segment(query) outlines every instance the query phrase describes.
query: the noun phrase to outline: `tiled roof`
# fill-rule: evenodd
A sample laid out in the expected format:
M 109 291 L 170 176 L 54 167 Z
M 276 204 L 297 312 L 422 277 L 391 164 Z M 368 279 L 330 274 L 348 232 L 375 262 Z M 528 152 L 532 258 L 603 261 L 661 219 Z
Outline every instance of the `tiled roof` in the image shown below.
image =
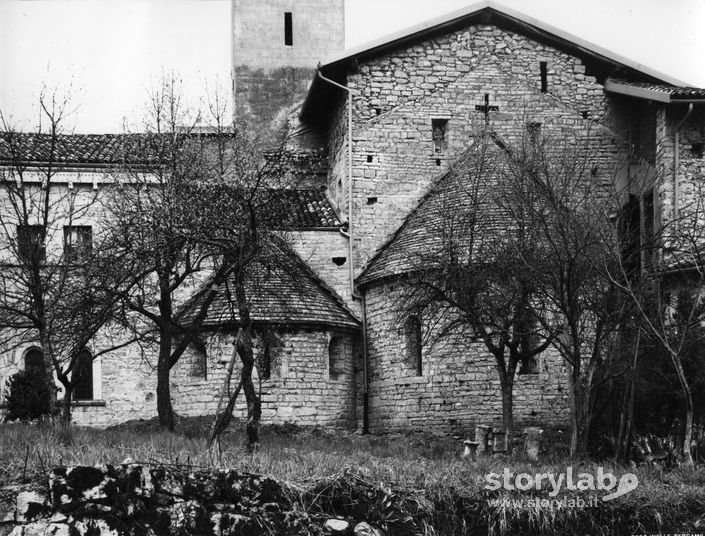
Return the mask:
M 692 87 L 650 83 L 644 82 L 629 81 L 623 79 L 609 78 L 604 88 L 609 92 L 619 93 L 647 99 L 652 98 L 659 101 L 670 102 L 682 100 L 684 101 L 705 99 L 705 89 Z
M 144 138 L 138 134 L 133 135 L 117 134 L 78 134 L 53 136 L 46 134 L 5 132 L 0 134 L 0 161 L 50 162 L 63 165 L 80 164 L 105 165 L 114 165 L 123 162 L 125 155 Z
M 675 99 L 682 99 L 705 98 L 705 89 L 692 87 L 672 86 L 648 83 L 646 82 L 634 82 L 622 80 L 615 80 L 615 81 L 627 86 L 661 92 L 669 95 Z
M 54 165 L 61 166 L 81 165 L 86 166 L 114 166 L 123 163 L 127 154 L 132 159 L 135 155 L 147 154 L 142 163 L 149 163 L 147 136 L 141 134 L 67 135 L 52 136 L 47 134 L 15 133 L 0 133 L 0 165 L 4 162 L 23 162 L 39 164 L 51 161 Z M 342 225 L 323 191 L 316 189 L 292 189 L 273 190 L 265 193 L 271 201 L 267 208 L 271 215 L 279 220 L 288 228 L 300 229 L 321 228 L 340 228 Z M 141 164 L 132 160 L 129 165 Z
M 344 306 L 340 298 L 321 281 L 296 254 L 287 249 L 279 255 L 279 261 L 254 265 L 249 271 L 246 285 L 248 298 L 250 303 L 252 320 L 256 323 L 265 323 L 283 326 L 323 326 L 358 330 L 361 324 Z M 209 308 L 203 327 L 214 328 L 239 322 L 237 307 L 231 307 L 228 294 L 232 284 L 220 286 L 216 297 Z M 185 305 L 181 314 L 181 321 L 185 323 L 192 321 L 204 297 L 200 296 Z
M 272 207 L 273 214 L 288 214 L 287 227 L 298 229 L 315 228 L 340 228 L 342 225 L 323 191 L 319 189 L 288 189 L 279 191 Z
M 482 180 L 486 187 L 484 192 L 474 192 L 469 195 L 471 188 L 464 178 L 476 171 L 469 171 L 473 161 L 471 151 L 461 157 L 448 172 L 437 179 L 397 231 L 378 250 L 356 280 L 357 284 L 363 286 L 374 281 L 426 269 L 439 258 L 434 254 L 442 244 L 452 218 L 456 218 L 456 231 L 467 224 L 467 220 L 460 220 L 457 218 L 472 218 L 473 212 L 486 201 L 485 193 L 490 192 L 493 175 L 491 170 L 482 174 Z M 483 225 L 498 225 L 499 220 L 495 215 Z M 488 232 L 488 237 L 492 238 L 493 234 Z M 490 150 L 499 150 L 491 146 Z

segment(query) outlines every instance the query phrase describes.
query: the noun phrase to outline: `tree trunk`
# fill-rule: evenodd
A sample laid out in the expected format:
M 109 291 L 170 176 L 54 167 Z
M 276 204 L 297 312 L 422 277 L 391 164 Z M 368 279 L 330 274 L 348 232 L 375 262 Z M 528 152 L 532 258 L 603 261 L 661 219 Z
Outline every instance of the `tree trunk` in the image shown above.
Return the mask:
M 504 428 L 508 430 L 513 429 L 513 384 L 512 384 L 502 386 L 502 401 L 503 423 Z
M 686 405 L 686 412 L 684 426 L 683 447 L 682 452 L 685 464 L 689 466 L 694 466 L 691 450 L 691 443 L 693 435 L 693 418 L 694 408 L 691 390 L 679 355 L 674 351 L 670 351 L 669 353 L 677 373 L 682 393 L 685 399 Z
M 70 427 L 72 418 L 71 405 L 72 397 L 73 393 L 73 389 L 69 384 L 63 383 L 65 392 L 63 401 L 62 402 L 62 406 L 61 423 L 63 428 L 67 429 Z
M 49 401 L 48 402 L 49 415 L 52 420 L 58 415 L 59 411 L 57 395 L 58 389 L 54 380 L 54 368 L 52 350 L 48 335 L 43 329 L 40 333 L 40 343 L 42 348 L 42 352 L 44 360 L 45 380 L 47 383 Z
M 629 382 L 625 394 L 625 399 L 626 403 L 623 404 L 620 421 L 619 433 L 615 453 L 615 461 L 619 463 L 625 462 L 629 460 L 629 449 L 633 419 L 633 411 L 635 396 L 636 373 L 640 346 L 640 333 L 637 333 L 637 337 Z
M 589 434 L 590 414 L 589 407 L 590 403 L 589 396 L 589 387 L 586 387 L 578 374 L 576 374 L 573 367 L 569 365 L 569 392 L 571 424 L 570 453 L 571 458 L 578 458 L 587 455 Z
M 174 417 L 170 391 L 170 376 L 173 332 L 171 327 L 172 311 L 172 306 L 169 277 L 160 275 L 160 296 L 159 307 L 161 324 L 160 325 L 159 354 L 157 366 L 157 409 L 159 421 L 161 427 L 173 432 L 175 427 Z
M 254 361 L 253 342 L 251 328 L 242 329 L 242 336 L 239 341 L 238 352 L 243 364 L 241 381 L 247 404 L 246 445 L 248 452 L 252 452 L 258 448 L 259 444 L 259 427 L 261 416 L 261 401 L 258 395 L 252 379 L 252 373 L 254 366 Z
M 174 417 L 170 393 L 170 368 L 171 346 L 171 330 L 167 328 L 161 330 L 159 348 L 159 354 L 157 366 L 157 409 L 159 422 L 160 426 L 170 431 L 174 431 L 175 426 Z
M 685 427 L 683 451 L 684 458 L 686 466 L 694 466 L 694 461 L 692 455 L 691 446 L 693 435 L 693 426 L 694 410 L 691 390 L 688 387 L 686 395 L 686 414 Z

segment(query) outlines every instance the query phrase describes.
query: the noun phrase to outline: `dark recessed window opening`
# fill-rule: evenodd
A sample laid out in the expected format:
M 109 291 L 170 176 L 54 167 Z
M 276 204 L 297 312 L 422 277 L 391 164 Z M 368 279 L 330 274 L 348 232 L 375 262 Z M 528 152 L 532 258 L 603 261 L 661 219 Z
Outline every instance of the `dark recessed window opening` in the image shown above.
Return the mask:
M 335 265 L 340 266 L 344 265 L 346 261 L 346 257 L 334 257 L 333 256 L 332 261 Z
M 541 61 L 540 64 L 541 89 L 541 92 L 546 93 L 548 85 L 547 84 L 547 62 L 545 61 Z
M 628 201 L 621 209 L 619 217 L 619 227 L 618 227 L 622 269 L 628 278 L 638 280 L 641 260 L 640 235 L 641 213 L 639 199 L 635 196 L 630 194 Z
M 73 373 L 74 377 L 74 400 L 92 400 L 94 395 L 93 392 L 93 367 L 92 369 L 93 357 L 87 350 L 82 350 L 76 357 L 76 365 Z
M 691 147 L 691 152 L 694 158 L 703 158 L 704 154 L 704 143 L 694 143 Z
M 283 343 L 277 334 L 271 331 L 267 331 L 261 335 L 261 347 L 257 362 L 258 374 L 261 381 L 269 380 L 278 374 L 278 363 Z
M 581 111 L 581 113 L 582 119 L 588 119 L 590 114 L 589 111 L 585 110 Z
M 447 133 L 448 119 L 432 119 L 432 136 L 434 147 L 434 153 L 439 154 L 443 152 L 447 145 L 446 135 Z
M 196 338 L 189 345 L 194 355 L 193 367 L 192 365 L 191 375 L 195 377 L 200 377 L 207 378 L 207 349 L 205 344 L 202 339 Z
M 536 356 L 532 356 L 525 361 L 521 363 L 519 373 L 521 375 L 535 374 L 539 374 L 539 364 Z
M 377 116 L 381 115 L 381 108 L 377 107 L 374 108 L 375 113 Z
M 644 255 L 644 266 L 648 268 L 651 267 L 653 258 L 654 238 L 654 220 L 655 216 L 654 199 L 654 192 L 652 187 L 645 192 L 642 200 L 643 206 L 643 225 L 642 232 Z
M 368 197 L 367 200 L 367 205 L 373 205 L 377 203 L 378 202 L 378 198 L 376 197 Z
M 599 170 L 598 166 L 593 166 L 591 169 L 591 175 L 592 177 L 596 177 L 599 171 Z
M 64 226 L 64 260 L 67 262 L 78 262 L 86 260 L 90 256 L 92 249 L 92 226 Z
M 373 156 L 371 155 L 367 155 L 367 162 L 369 163 L 373 162 Z
M 525 125 L 530 138 L 535 139 L 540 136 L 541 132 L 542 123 L 538 122 L 529 122 Z
M 435 160 L 437 166 L 441 166 L 441 159 L 439 158 Z
M 46 249 L 44 242 L 45 232 L 43 226 L 39 225 L 17 225 L 17 252 L 20 260 L 31 263 L 44 263 L 46 260 Z
M 340 336 L 333 336 L 329 342 L 328 350 L 329 368 L 329 378 L 336 379 L 340 377 L 345 372 L 345 340 Z
M 46 370 L 42 351 L 36 348 L 33 348 L 26 353 L 24 360 L 24 367 L 28 374 L 38 377 L 45 378 Z
M 415 373 L 418 377 L 423 374 L 422 347 L 422 326 L 419 317 L 414 315 L 408 318 L 405 325 L 406 347 L 406 359 L 409 366 Z
M 284 22 L 285 26 L 284 37 L 284 42 L 286 46 L 293 46 L 293 33 L 292 16 L 292 12 L 284 12 Z

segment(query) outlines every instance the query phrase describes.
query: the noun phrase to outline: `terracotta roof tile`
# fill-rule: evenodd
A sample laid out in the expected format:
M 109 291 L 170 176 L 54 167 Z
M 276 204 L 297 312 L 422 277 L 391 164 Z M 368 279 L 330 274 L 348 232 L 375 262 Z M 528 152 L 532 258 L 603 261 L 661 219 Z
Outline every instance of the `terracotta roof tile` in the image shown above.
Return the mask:
M 246 287 L 253 321 L 257 323 L 268 323 L 286 326 L 307 326 L 314 325 L 358 330 L 361 324 L 343 304 L 341 299 L 314 274 L 297 255 L 290 251 L 282 253 L 281 263 L 267 266 L 258 265 L 249 271 Z M 236 308 L 231 307 L 227 297 L 231 286 L 223 285 L 217 290 L 217 296 L 211 305 L 203 326 L 207 328 L 214 328 L 239 322 L 239 317 Z M 181 320 L 186 323 L 192 321 L 203 299 L 203 295 L 186 304 L 182 309 Z
M 478 198 L 468 195 L 468 186 L 464 184 L 463 179 L 472 161 L 472 156 L 468 153 L 459 158 L 450 170 L 435 180 L 425 195 L 399 228 L 379 249 L 356 280 L 357 284 L 363 286 L 377 280 L 409 273 L 419 269 L 423 269 L 436 260 L 434 253 L 442 242 L 449 215 L 457 217 L 471 216 Z M 489 193 L 493 177 L 491 172 L 482 177 Z M 457 206 L 473 203 L 473 207 L 469 206 L 460 211 L 456 211 Z M 494 222 L 488 222 L 487 225 L 498 225 L 499 220 L 493 215 Z
M 84 164 L 103 165 L 115 165 L 121 163 L 129 150 L 145 138 L 138 134 L 100 134 L 81 134 L 52 136 L 47 134 L 5 132 L 0 134 L 0 162 L 15 161 L 43 163 L 50 162 L 60 165 Z
M 614 82 L 624 86 L 661 93 L 670 96 L 673 100 L 705 99 L 705 89 L 701 88 L 681 86 L 673 86 L 669 85 L 644 82 L 629 81 L 621 79 L 613 79 Z
M 140 134 L 68 135 L 51 136 L 47 134 L 15 133 L 0 133 L 0 164 L 18 161 L 39 164 L 50 162 L 58 166 L 82 165 L 87 166 L 118 166 L 124 161 L 125 155 L 146 154 L 146 137 Z M 283 220 L 287 228 L 301 229 L 320 228 L 340 228 L 342 225 L 323 191 L 315 189 L 287 189 L 278 191 L 275 195 L 271 213 L 277 217 L 288 216 Z M 148 154 L 143 163 L 148 163 L 150 159 Z M 130 165 L 140 164 L 133 160 Z

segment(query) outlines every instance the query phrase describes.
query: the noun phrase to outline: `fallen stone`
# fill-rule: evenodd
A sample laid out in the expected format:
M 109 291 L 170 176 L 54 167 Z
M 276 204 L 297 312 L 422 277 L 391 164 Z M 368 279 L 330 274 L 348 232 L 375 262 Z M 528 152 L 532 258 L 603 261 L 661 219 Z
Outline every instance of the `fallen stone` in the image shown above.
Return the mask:
M 22 525 L 17 525 L 8 536 L 70 536 L 71 534 L 68 524 L 57 524 L 44 520 Z
M 16 520 L 19 522 L 26 522 L 31 521 L 40 516 L 48 511 L 47 499 L 44 495 L 34 491 L 22 491 L 17 495 L 16 504 Z
M 354 536 L 383 536 L 383 533 L 381 531 L 365 522 L 359 522 L 354 528 Z
M 325 522 L 324 527 L 330 534 L 337 535 L 343 535 L 349 532 L 350 525 L 347 521 L 338 519 L 329 519 Z

